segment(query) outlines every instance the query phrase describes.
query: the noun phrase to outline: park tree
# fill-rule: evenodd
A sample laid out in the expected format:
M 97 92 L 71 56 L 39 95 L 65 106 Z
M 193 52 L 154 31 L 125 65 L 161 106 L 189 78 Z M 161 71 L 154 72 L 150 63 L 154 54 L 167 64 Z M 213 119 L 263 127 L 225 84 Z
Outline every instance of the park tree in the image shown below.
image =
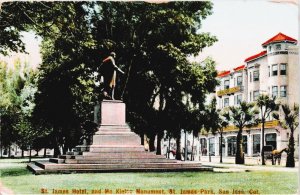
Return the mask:
M 4 62 L 1 62 L 0 72 L 1 76 L 0 75 L 1 83 L 0 87 L 1 95 L 0 99 L 1 117 L 1 141 L 2 147 L 9 148 L 11 144 L 16 143 L 22 150 L 26 150 L 30 145 L 28 140 L 34 140 L 37 138 L 36 134 L 38 133 L 37 129 L 32 127 L 30 119 L 32 111 L 35 105 L 34 102 L 34 96 L 36 91 L 35 80 L 35 75 L 36 73 L 30 66 L 27 62 L 21 62 L 20 58 L 17 58 L 12 64 L 8 64 Z M 10 155 L 10 149 L 9 151 L 9 157 Z
M 16 121 L 20 112 L 20 106 L 21 102 L 20 95 L 25 83 L 20 74 L 21 68 L 21 63 L 19 59 L 16 59 L 13 63 L 9 65 L 5 62 L 0 62 L 0 95 L 1 93 L 0 100 L 0 115 L 1 119 L 0 123 L 1 133 L 1 156 L 2 154 L 2 148 L 8 148 L 9 150 L 8 154 L 10 157 L 10 148 L 11 144 L 15 142 L 17 133 L 13 128 L 13 125 Z
M 258 123 L 258 119 L 257 121 L 256 116 L 258 114 L 258 110 L 255 109 L 255 105 L 253 103 L 241 102 L 240 105 L 233 107 L 234 106 L 228 107 L 228 111 L 224 114 L 225 118 L 229 119 L 229 121 L 228 122 L 233 124 L 234 125 L 238 128 L 237 141 L 237 149 L 236 153 L 235 162 L 237 164 L 244 164 L 244 155 L 243 146 L 242 133 L 244 128 L 246 127 L 250 127 Z
M 34 109 L 35 105 L 35 97 L 37 90 L 37 71 L 32 68 L 29 64 L 24 64 L 23 70 L 20 74 L 24 82 L 24 86 L 21 90 L 20 95 L 20 102 L 18 115 L 14 124 L 13 127 L 17 137 L 16 142 L 22 151 L 22 156 L 24 156 L 24 150 L 29 150 L 29 161 L 31 161 L 31 154 L 33 149 L 37 151 L 37 154 L 40 149 L 48 147 L 44 138 L 48 133 L 49 135 L 49 130 L 44 126 L 40 126 L 32 120 L 32 113 Z
M 273 117 L 278 120 L 280 120 L 283 127 L 290 130 L 290 133 L 288 145 L 287 156 L 286 167 L 295 167 L 295 160 L 294 156 L 295 150 L 295 142 L 294 133 L 295 131 L 299 125 L 299 106 L 298 104 L 294 104 L 291 108 L 289 105 L 285 104 L 283 105 L 281 105 L 281 107 L 283 112 L 283 116 L 282 120 L 279 116 L 278 111 L 277 113 L 273 113 Z
M 1 41 L 0 54 L 8 55 L 6 54 L 11 51 L 23 51 L 25 50 L 25 46 L 21 39 L 21 37 L 22 37 L 20 32 L 25 30 L 26 23 L 27 23 L 24 19 L 24 17 L 18 7 L 18 3 L 13 5 L 5 3 L 1 3 L 0 16 L 0 24 L 1 28 L 0 33 L 0 43 Z M 8 5 L 11 8 L 7 9 Z M 19 10 L 19 11 L 15 12 L 13 12 L 17 10 Z
M 264 148 L 265 138 L 264 134 L 265 130 L 265 126 L 266 120 L 270 115 L 273 111 L 277 111 L 279 108 L 279 103 L 278 105 L 275 101 L 275 97 L 273 98 L 271 98 L 267 95 L 262 94 L 262 95 L 259 96 L 256 101 L 256 105 L 259 107 L 260 115 L 260 119 L 262 127 L 262 133 L 261 131 L 262 141 L 262 148 Z M 261 157 L 262 165 L 265 165 L 265 161 L 264 150 L 262 149 L 261 153 Z
M 206 120 L 205 119 L 204 127 L 206 131 L 212 133 L 212 134 L 216 134 L 219 133 L 220 135 L 219 145 L 220 163 L 224 162 L 223 161 L 222 156 L 222 147 L 224 128 L 226 128 L 228 126 L 230 119 L 228 114 L 226 114 L 222 115 L 221 110 L 216 108 L 216 98 L 213 98 L 210 103 L 211 104 L 207 105 L 205 111 L 204 116 Z
M 17 130 L 18 131 L 17 135 L 18 139 L 17 138 L 16 142 L 22 150 L 28 150 L 29 148 L 29 163 L 31 160 L 31 154 L 33 146 L 33 142 L 39 137 L 40 133 L 36 128 L 34 128 L 28 117 L 29 116 L 22 115 L 18 117 L 18 118 L 13 126 L 13 128 Z
M 150 118 L 162 118 L 166 113 L 167 101 L 182 101 L 183 94 L 190 94 L 192 102 L 199 105 L 203 103 L 205 93 L 212 91 L 215 85 L 215 71 L 212 60 L 205 60 L 201 64 L 191 63 L 186 60 L 188 56 L 197 55 L 202 49 L 211 45 L 215 42 L 216 38 L 208 33 L 200 32 L 201 22 L 212 13 L 212 2 L 173 2 L 162 4 L 153 4 L 142 2 L 45 2 L 10 2 L 1 7 L 8 12 L 18 5 L 27 16 L 29 23 L 26 27 L 42 37 L 42 46 L 43 62 L 40 69 L 37 94 L 35 100 L 36 106 L 33 113 L 34 120 L 51 127 L 54 141 L 59 146 L 64 146 L 64 151 L 76 144 L 76 139 L 69 136 L 71 130 L 78 132 L 83 121 L 92 117 L 91 111 L 99 96 L 99 88 L 95 83 L 95 79 L 98 80 L 96 72 L 103 59 L 113 50 L 117 53 L 116 63 L 125 71 L 125 76 L 119 78 L 121 84 L 116 90 L 116 95 L 127 103 L 127 112 L 135 116 L 129 118 L 132 125 L 137 121 L 148 121 L 142 124 L 147 127 L 146 134 L 152 135 L 161 134 L 163 128 Z M 159 106 L 155 109 L 157 98 Z M 67 143 L 68 138 L 74 140 Z M 181 107 L 183 114 L 185 106 Z M 55 151 L 59 151 L 57 147 Z

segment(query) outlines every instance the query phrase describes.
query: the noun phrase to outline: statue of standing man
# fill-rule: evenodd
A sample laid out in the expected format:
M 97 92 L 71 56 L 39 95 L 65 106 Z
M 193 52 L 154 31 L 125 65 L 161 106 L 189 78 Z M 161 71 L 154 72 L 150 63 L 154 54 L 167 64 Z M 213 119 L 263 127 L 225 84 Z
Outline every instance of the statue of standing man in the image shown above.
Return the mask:
M 109 56 L 103 60 L 102 64 L 100 67 L 100 73 L 103 77 L 103 84 L 104 86 L 103 91 L 104 99 L 110 99 L 114 100 L 114 91 L 116 84 L 116 79 L 117 71 L 123 74 L 125 73 L 120 69 L 120 68 L 115 65 L 115 61 L 116 55 L 114 52 L 111 52 Z

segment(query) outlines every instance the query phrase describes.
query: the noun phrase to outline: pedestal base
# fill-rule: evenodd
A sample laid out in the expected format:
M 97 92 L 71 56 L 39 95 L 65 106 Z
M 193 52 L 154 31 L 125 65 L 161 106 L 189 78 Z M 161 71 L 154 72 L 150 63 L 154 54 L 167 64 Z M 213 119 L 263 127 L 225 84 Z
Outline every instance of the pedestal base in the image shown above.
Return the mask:
M 28 165 L 28 168 L 36 174 L 53 173 L 87 172 L 108 172 L 131 171 L 200 171 L 212 171 L 212 168 L 206 167 L 202 167 L 200 162 L 185 162 L 174 160 L 166 159 L 165 156 L 155 154 L 150 152 L 146 152 L 144 148 L 140 143 L 140 137 L 132 131 L 125 121 L 125 104 L 120 101 L 106 101 L 101 102 L 101 114 L 100 119 L 101 123 L 98 130 L 93 137 L 93 141 L 92 145 L 86 146 L 77 146 L 75 152 L 71 152 L 66 155 L 62 155 L 57 158 L 50 159 L 50 161 L 37 161 Z

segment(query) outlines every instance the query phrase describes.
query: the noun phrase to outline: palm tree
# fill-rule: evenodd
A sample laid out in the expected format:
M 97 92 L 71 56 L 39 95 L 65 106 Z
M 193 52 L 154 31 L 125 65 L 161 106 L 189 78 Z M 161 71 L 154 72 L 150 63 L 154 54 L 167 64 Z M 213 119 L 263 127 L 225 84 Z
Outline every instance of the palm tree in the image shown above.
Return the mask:
M 262 94 L 262 95 L 259 96 L 256 101 L 256 105 L 259 107 L 260 113 L 260 118 L 262 126 L 261 139 L 262 137 L 262 148 L 264 148 L 265 138 L 264 134 L 265 128 L 265 124 L 266 120 L 270 115 L 273 111 L 277 111 L 279 108 L 279 103 L 278 105 L 275 101 L 276 97 L 272 98 L 271 98 L 267 95 Z M 264 150 L 262 150 L 261 153 L 261 157 L 262 165 L 265 165 Z
M 221 113 L 220 109 L 216 109 L 216 98 L 213 98 L 210 104 L 206 107 L 205 112 L 205 117 L 204 117 L 206 121 L 204 124 L 205 129 L 213 134 L 219 133 L 220 135 L 219 149 L 220 157 L 220 163 L 222 163 L 222 144 L 224 128 L 228 126 L 228 119 L 226 120 L 224 116 Z
M 251 103 L 243 102 L 241 102 L 239 106 L 233 107 L 229 107 L 229 109 L 224 115 L 228 120 L 228 122 L 230 122 L 235 125 L 238 129 L 237 140 L 237 149 L 235 161 L 236 164 L 244 164 L 244 156 L 243 147 L 242 132 L 245 126 L 246 127 L 250 127 L 254 125 L 258 122 L 256 118 L 255 117 L 258 113 L 258 112 L 255 108 L 255 104 Z
M 284 118 L 281 122 L 282 126 L 287 129 L 288 127 L 290 130 L 290 134 L 288 146 L 287 155 L 286 167 L 295 167 L 295 161 L 294 156 L 295 148 L 294 133 L 295 129 L 299 126 L 299 118 L 298 120 L 299 114 L 299 106 L 298 104 L 294 104 L 292 108 L 289 107 L 289 105 L 285 104 L 281 106 L 282 110 L 283 110 Z M 274 118 L 279 119 L 279 117 L 278 113 L 274 113 L 273 116 Z

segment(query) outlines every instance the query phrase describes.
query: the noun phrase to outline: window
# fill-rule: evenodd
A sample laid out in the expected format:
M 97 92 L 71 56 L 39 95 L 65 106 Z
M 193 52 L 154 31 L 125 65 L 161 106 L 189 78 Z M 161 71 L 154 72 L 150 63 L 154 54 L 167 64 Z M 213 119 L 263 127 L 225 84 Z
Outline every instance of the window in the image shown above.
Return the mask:
M 229 80 L 225 80 L 224 83 L 224 89 L 229 89 Z
M 252 92 L 250 92 L 249 95 L 249 100 L 252 101 Z
M 215 138 L 213 137 L 211 138 L 209 138 L 209 152 L 211 156 L 214 156 L 215 154 Z
M 285 44 L 285 50 L 288 50 L 288 44 Z
M 252 73 L 250 71 L 250 77 L 249 78 L 251 83 L 252 81 Z
M 281 50 L 281 44 L 276 44 L 276 50 Z
M 224 101 L 224 107 L 230 106 L 229 105 L 229 98 L 225 98 Z
M 234 156 L 236 153 L 236 138 L 235 136 L 231 136 L 227 138 L 228 150 L 227 149 L 228 155 L 229 156 Z
M 207 154 L 207 142 L 206 138 L 201 138 L 200 141 L 201 146 L 201 150 L 202 156 L 206 156 Z
M 276 136 L 277 137 L 276 133 L 272 133 L 270 134 L 266 134 L 265 138 L 266 144 L 264 145 L 272 145 L 274 150 L 275 149 L 277 148 Z
M 268 75 L 270 78 L 270 66 L 268 66 Z
M 271 52 L 272 48 L 270 45 L 268 48 L 269 52 Z
M 238 95 L 237 96 L 237 104 L 240 104 L 242 101 L 242 94 Z
M 253 81 L 259 81 L 259 71 L 254 71 L 253 74 Z
M 253 154 L 254 154 L 260 153 L 260 134 L 255 134 L 257 135 L 253 135 Z
M 242 101 L 242 95 L 240 94 L 241 95 L 236 95 L 235 98 L 235 103 L 234 101 L 235 105 L 236 105 L 241 103 Z
M 277 63 L 276 65 L 272 65 L 272 76 L 274 76 L 278 75 L 278 70 Z
M 278 95 L 278 87 L 276 86 L 272 86 L 272 97 L 277 97 Z
M 287 90 L 286 86 L 280 86 L 280 97 L 286 97 L 287 95 L 286 89 Z
M 257 100 L 257 99 L 259 95 L 259 91 L 253 91 L 253 99 L 254 101 Z
M 238 76 L 237 79 L 237 86 L 242 86 L 242 76 Z
M 280 75 L 286 75 L 286 64 L 280 64 Z

